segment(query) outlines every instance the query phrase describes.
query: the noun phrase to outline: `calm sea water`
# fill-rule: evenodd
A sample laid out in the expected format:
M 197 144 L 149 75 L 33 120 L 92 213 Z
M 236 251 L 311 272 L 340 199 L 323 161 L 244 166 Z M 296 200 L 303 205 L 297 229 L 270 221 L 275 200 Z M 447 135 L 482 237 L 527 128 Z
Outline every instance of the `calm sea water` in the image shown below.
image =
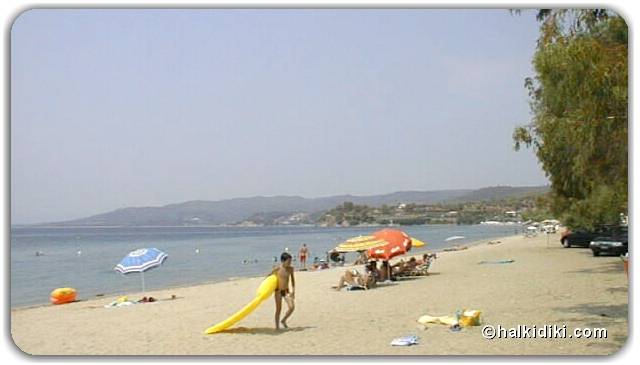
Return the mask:
M 76 288 L 80 299 L 88 299 L 98 294 L 123 294 L 142 290 L 140 274 L 121 275 L 112 269 L 123 257 L 136 248 L 155 247 L 167 253 L 169 257 L 161 267 L 145 273 L 145 282 L 147 290 L 224 280 L 235 277 L 261 276 L 268 272 L 274 263 L 274 256 L 278 256 L 287 247 L 295 253 L 303 242 L 311 249 L 311 259 L 316 256 L 324 258 L 325 252 L 345 240 L 354 236 L 370 234 L 379 228 L 365 227 L 337 228 L 305 227 L 215 228 L 188 227 L 168 228 L 13 228 L 11 232 L 11 307 L 47 303 L 51 289 L 68 286 Z M 399 227 L 410 235 L 429 243 L 423 250 L 437 250 L 447 246 L 515 234 L 519 227 L 509 226 L 469 226 L 440 225 Z M 445 242 L 446 238 L 454 235 L 467 237 L 453 242 Z M 355 259 L 355 254 L 348 254 L 347 261 Z M 38 251 L 43 252 L 41 256 L 35 255 Z

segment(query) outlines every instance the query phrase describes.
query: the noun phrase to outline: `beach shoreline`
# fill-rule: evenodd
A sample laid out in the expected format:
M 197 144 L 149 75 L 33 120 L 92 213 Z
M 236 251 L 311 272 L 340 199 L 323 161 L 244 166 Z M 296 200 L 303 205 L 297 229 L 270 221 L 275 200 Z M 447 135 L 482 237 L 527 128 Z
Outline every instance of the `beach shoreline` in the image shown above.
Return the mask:
M 222 282 L 237 280 L 243 280 L 264 277 L 256 275 L 239 276 L 235 276 L 210 279 L 188 284 L 172 285 L 156 288 L 149 291 L 163 291 L 178 290 L 195 286 L 204 286 L 211 285 Z M 143 298 L 143 293 L 134 291 L 114 293 L 116 292 L 104 293 L 101 295 L 94 295 L 83 298 L 81 292 L 77 303 L 95 300 L 100 300 L 106 297 L 120 296 L 135 297 L 139 296 Z M 449 247 L 442 248 L 437 250 L 429 250 L 428 245 L 423 248 L 410 251 L 407 255 L 400 257 L 408 260 L 411 257 L 419 258 L 424 252 L 437 253 L 442 252 Z M 11 310 L 31 309 L 51 305 L 49 302 L 43 300 L 41 303 L 28 304 L 12 306 Z M 471 247 L 485 243 L 486 240 L 479 240 L 463 244 L 462 246 Z M 332 266 L 327 270 L 353 266 L 350 264 L 342 266 Z M 489 239 L 492 240 L 501 240 L 514 235 L 500 237 Z M 294 264 L 296 272 L 300 271 L 295 262 Z M 392 260 L 394 262 L 400 258 Z
M 290 320 L 291 329 L 279 332 L 273 329 L 273 300 L 268 300 L 228 332 L 207 336 L 202 333 L 205 328 L 229 316 L 250 301 L 262 277 L 238 278 L 215 283 L 149 291 L 145 295 L 157 298 L 160 302 L 117 308 L 103 308 L 119 296 L 105 296 L 65 305 L 12 308 L 11 313 L 11 334 L 16 345 L 26 353 L 48 355 L 372 355 L 554 354 L 613 354 L 625 343 L 628 330 L 628 285 L 619 257 L 591 257 L 590 250 L 561 248 L 556 234 L 548 238 L 543 235 L 531 238 L 513 236 L 475 241 L 461 251 L 439 251 L 429 276 L 404 279 L 366 291 L 353 292 L 332 290 L 345 266 L 318 271 L 296 272 L 296 310 Z M 489 341 L 483 338 L 478 327 L 465 328 L 461 333 L 451 333 L 444 325 L 428 325 L 425 331 L 416 321 L 423 315 L 451 315 L 458 309 L 477 309 L 481 311 L 483 323 L 510 326 L 521 324 L 563 324 L 573 327 L 606 327 L 610 333 L 608 339 L 570 339 L 538 341 L 531 339 Z M 388 345 L 392 339 L 411 334 L 419 336 L 421 344 L 409 347 L 396 347 Z M 489 261 L 512 258 L 513 263 L 501 265 L 480 265 L 480 261 Z M 120 323 L 145 323 L 132 329 L 124 337 Z M 50 328 L 65 325 L 65 336 L 52 335 Z M 430 251 L 426 249 L 401 257 L 405 259 Z M 127 297 L 136 298 L 143 293 L 128 293 Z M 280 350 L 279 343 L 291 344 Z M 487 241 L 500 241 L 491 246 Z

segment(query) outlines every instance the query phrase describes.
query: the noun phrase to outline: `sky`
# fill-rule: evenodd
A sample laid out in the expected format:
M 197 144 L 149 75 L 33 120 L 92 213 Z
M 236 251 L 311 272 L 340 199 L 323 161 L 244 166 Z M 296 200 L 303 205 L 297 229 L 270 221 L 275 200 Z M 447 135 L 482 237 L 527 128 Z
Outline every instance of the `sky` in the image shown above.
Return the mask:
M 549 184 L 532 150 L 513 151 L 513 129 L 531 118 L 524 79 L 534 75 L 531 62 L 539 29 L 532 11 L 513 16 L 508 10 L 379 9 L 305 10 L 266 9 L 102 10 L 41 9 L 23 12 L 11 28 L 11 222 L 17 224 L 58 221 L 79 218 L 130 206 L 156 206 L 193 200 L 215 200 L 253 196 L 296 195 L 310 198 L 342 194 L 371 195 L 406 190 L 469 189 L 500 185 L 525 186 Z

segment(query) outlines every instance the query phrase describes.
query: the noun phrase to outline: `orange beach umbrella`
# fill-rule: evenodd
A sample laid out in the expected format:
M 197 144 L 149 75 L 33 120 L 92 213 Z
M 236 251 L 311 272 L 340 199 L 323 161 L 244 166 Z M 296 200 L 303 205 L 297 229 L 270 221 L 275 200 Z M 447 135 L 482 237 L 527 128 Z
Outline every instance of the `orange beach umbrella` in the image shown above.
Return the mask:
M 387 245 L 372 248 L 368 250 L 368 257 L 375 259 L 381 259 L 387 261 L 396 256 L 403 255 L 411 249 L 411 238 L 405 232 L 395 229 L 385 229 L 375 232 L 374 232 L 372 236 L 378 239 L 386 241 Z

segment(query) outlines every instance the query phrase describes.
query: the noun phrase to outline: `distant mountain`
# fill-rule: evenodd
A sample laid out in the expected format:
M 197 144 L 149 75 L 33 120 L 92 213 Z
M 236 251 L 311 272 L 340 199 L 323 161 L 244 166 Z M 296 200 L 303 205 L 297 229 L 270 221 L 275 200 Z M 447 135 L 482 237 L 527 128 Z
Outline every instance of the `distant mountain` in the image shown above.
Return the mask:
M 405 191 L 382 195 L 364 196 L 343 195 L 310 199 L 296 196 L 283 196 L 239 198 L 217 201 L 193 201 L 156 207 L 130 207 L 88 217 L 74 220 L 44 224 L 39 225 L 56 226 L 186 226 L 233 224 L 251 217 L 261 216 L 266 217 L 291 213 L 306 213 L 315 215 L 319 212 L 328 210 L 347 201 L 372 206 L 391 205 L 403 203 L 434 204 L 455 201 L 472 201 L 493 198 L 501 198 L 513 195 L 543 191 L 546 187 L 508 187 L 504 186 L 474 190 Z
M 536 195 L 543 194 L 549 191 L 549 186 L 543 186 L 519 187 L 503 186 L 498 186 L 494 187 L 488 187 L 475 190 L 461 196 L 456 197 L 450 200 L 450 202 L 468 202 L 489 201 L 493 201 L 508 198 L 520 198 L 532 195 Z

